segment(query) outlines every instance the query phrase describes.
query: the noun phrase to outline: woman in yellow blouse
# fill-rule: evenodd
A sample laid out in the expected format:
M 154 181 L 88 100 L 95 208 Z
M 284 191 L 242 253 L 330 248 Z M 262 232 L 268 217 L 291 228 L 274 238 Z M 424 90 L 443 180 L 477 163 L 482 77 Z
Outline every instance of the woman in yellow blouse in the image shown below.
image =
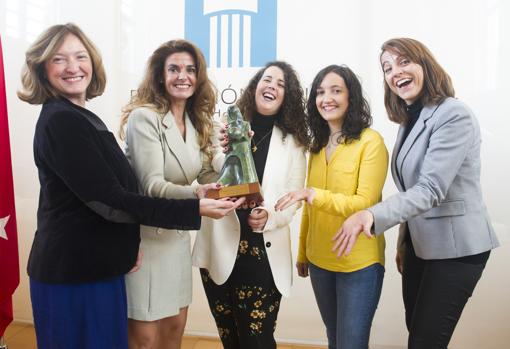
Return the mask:
M 307 203 L 303 210 L 298 257 L 296 265 L 298 274 L 303 277 L 310 275 L 314 292 L 322 318 L 326 326 L 329 348 L 367 349 L 371 324 L 380 296 L 384 271 L 384 253 L 385 243 L 383 235 L 371 238 L 364 236 L 359 239 L 351 254 L 338 259 L 332 251 L 332 238 L 345 219 L 355 212 L 379 202 L 387 171 L 388 153 L 382 138 L 377 132 L 369 128 L 372 120 L 368 103 L 363 96 L 361 85 L 355 74 L 346 66 L 331 65 L 321 70 L 313 81 L 307 106 L 309 127 L 313 138 L 308 168 L 307 188 L 288 193 L 277 202 L 275 209 L 283 209 L 301 199 Z

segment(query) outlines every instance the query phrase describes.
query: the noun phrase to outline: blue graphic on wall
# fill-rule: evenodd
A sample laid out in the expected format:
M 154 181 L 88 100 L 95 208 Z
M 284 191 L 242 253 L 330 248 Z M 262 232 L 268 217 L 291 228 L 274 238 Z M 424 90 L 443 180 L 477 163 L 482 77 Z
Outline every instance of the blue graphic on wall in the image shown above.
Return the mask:
M 276 59 L 276 39 L 277 7 L 276 0 L 185 0 L 185 38 L 197 44 L 203 52 L 206 58 L 208 67 L 215 68 L 258 67 L 264 66 L 268 62 Z

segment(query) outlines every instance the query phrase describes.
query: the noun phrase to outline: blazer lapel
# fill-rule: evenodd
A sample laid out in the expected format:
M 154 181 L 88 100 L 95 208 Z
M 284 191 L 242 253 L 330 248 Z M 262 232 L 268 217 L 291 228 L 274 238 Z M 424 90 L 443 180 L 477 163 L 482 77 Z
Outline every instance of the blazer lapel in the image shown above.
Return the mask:
M 402 178 L 403 164 L 405 159 L 419 135 L 424 131 L 426 126 L 426 122 L 433 114 L 437 108 L 437 104 L 432 106 L 425 106 L 422 110 L 413 128 L 397 153 L 395 161 L 395 170 L 400 178 L 399 182 L 402 186 L 404 190 Z M 404 127 L 399 128 L 399 135 L 401 139 L 403 136 Z
M 399 190 L 399 191 L 403 191 L 404 189 L 399 172 L 397 171 L 396 160 L 402 145 L 402 142 L 405 128 L 401 126 L 400 125 L 398 132 L 397 137 L 394 148 L 392 154 L 391 164 L 391 168 L 392 176 L 396 185 Z
M 192 171 L 192 164 L 190 160 L 190 155 L 188 151 L 187 146 L 183 139 L 175 122 L 173 114 L 169 111 L 162 119 L 162 123 L 165 127 L 163 132 L 166 144 L 170 152 L 174 155 L 182 170 L 186 179 L 189 184 L 193 183 L 194 177 Z M 194 133 L 194 129 L 186 112 L 185 117 L 187 142 L 196 142 L 196 136 Z

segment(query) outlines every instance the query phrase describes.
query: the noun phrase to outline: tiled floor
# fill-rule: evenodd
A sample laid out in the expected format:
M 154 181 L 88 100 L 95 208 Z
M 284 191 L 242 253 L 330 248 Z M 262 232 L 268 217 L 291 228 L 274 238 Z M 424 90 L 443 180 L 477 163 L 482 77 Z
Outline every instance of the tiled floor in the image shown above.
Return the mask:
M 26 324 L 14 323 L 9 326 L 4 334 L 4 338 L 9 349 L 36 349 L 36 341 L 33 326 Z M 183 341 L 181 349 L 222 349 L 221 343 L 217 340 L 209 338 L 199 337 L 186 337 Z M 305 346 L 285 344 L 279 344 L 277 349 L 323 349 L 326 347 L 318 346 Z

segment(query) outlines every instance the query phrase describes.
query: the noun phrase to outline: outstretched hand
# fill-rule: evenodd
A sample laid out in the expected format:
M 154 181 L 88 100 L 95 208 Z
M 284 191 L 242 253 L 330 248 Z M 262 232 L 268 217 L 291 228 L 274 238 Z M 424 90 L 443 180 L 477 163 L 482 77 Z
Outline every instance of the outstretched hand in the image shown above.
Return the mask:
M 221 200 L 207 199 L 200 199 L 200 215 L 209 217 L 214 219 L 218 219 L 224 217 L 244 203 L 245 199 L 246 198 L 242 197 L 234 201 L 229 198 L 219 199 Z
M 337 254 L 338 259 L 343 255 L 349 255 L 360 233 L 364 232 L 367 237 L 372 238 L 371 229 L 374 220 L 371 212 L 367 210 L 362 210 L 352 215 L 348 218 L 344 222 L 333 238 L 334 245 L 332 251 Z
M 308 204 L 312 203 L 315 196 L 315 190 L 312 188 L 306 188 L 290 192 L 278 199 L 275 205 L 275 211 L 280 211 L 286 209 L 297 201 L 306 200 Z

